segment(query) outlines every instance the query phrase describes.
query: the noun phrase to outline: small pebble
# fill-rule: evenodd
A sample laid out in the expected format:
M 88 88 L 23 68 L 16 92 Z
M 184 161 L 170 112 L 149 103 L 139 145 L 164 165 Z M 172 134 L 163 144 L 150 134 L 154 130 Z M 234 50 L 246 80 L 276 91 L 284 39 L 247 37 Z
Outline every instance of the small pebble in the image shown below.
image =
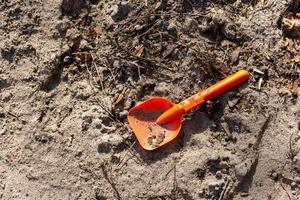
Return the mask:
M 246 197 L 250 194 L 246 192 L 242 192 L 241 195 L 241 197 Z
M 120 156 L 118 155 L 112 155 L 111 157 L 111 161 L 113 164 L 117 164 L 120 163 Z
M 63 62 L 66 63 L 70 61 L 71 59 L 71 57 L 70 56 L 66 56 L 63 58 Z
M 128 3 L 122 3 L 118 5 L 113 8 L 113 13 L 112 11 L 111 18 L 116 22 L 118 22 L 124 20 L 130 13 L 131 12 L 133 11 L 133 5 Z
M 168 26 L 167 29 L 169 31 L 176 31 L 176 22 L 175 21 L 171 21 Z
M 222 170 L 221 168 L 221 172 L 224 174 L 228 174 L 228 169 L 223 168 Z
M 223 178 L 222 177 L 222 172 L 221 171 L 217 171 L 216 173 L 216 177 L 219 179 Z
M 296 182 L 292 182 L 291 184 L 291 188 L 294 189 L 297 187 L 297 183 Z
M 271 174 L 272 179 L 275 180 L 278 178 L 278 174 L 275 172 Z
M 81 40 L 80 44 L 80 48 L 83 49 L 89 49 L 90 47 L 89 43 L 87 42 L 89 41 L 82 39 L 84 40 Z

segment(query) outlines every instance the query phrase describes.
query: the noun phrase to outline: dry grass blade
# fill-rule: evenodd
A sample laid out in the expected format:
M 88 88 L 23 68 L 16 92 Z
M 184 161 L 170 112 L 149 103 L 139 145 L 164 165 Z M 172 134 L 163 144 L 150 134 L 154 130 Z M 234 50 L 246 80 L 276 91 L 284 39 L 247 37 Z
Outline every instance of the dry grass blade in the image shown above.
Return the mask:
M 101 164 L 101 169 L 104 176 L 104 177 L 111 186 L 114 192 L 114 195 L 116 199 L 120 200 L 122 199 L 120 194 L 116 186 L 116 185 L 109 176 L 108 173 L 108 172 L 104 164 L 102 166 Z
M 284 183 L 280 183 L 280 185 L 282 188 L 286 193 L 289 199 L 290 200 L 292 200 L 291 195 L 288 188 Z
M 289 87 L 289 89 L 292 94 L 292 95 L 296 96 L 298 91 L 298 87 L 299 81 L 298 80 L 294 80 L 294 82 L 293 80 Z
M 294 56 L 291 60 L 292 62 L 296 62 L 296 63 L 300 62 L 300 55 L 298 55 Z
M 228 124 L 226 122 L 222 122 L 224 123 L 221 123 L 221 127 L 222 126 L 224 130 L 227 135 L 231 135 L 230 129 Z
M 114 103 L 114 105 L 116 105 L 121 102 L 124 98 L 125 93 L 127 89 L 124 87 L 121 93 L 119 94 Z
M 222 199 L 226 198 L 226 194 L 228 190 L 230 182 L 230 180 L 227 180 L 224 187 L 223 191 L 222 191 L 218 200 L 224 200 Z
M 145 45 L 141 44 L 135 47 L 135 52 L 134 50 L 133 55 L 138 56 L 136 57 L 141 57 L 143 55 L 144 51 L 144 46 Z

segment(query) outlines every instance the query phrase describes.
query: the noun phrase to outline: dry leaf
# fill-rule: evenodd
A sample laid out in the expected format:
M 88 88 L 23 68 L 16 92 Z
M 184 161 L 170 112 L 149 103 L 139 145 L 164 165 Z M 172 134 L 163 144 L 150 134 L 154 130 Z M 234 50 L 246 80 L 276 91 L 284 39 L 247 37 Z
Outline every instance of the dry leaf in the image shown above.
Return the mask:
M 224 40 L 221 42 L 221 46 L 224 47 L 235 47 L 238 45 L 233 42 L 228 40 Z
M 79 53 L 77 54 L 76 55 L 76 59 L 78 60 L 82 63 L 91 62 L 93 59 L 91 54 L 87 53 Z
M 122 92 L 119 94 L 114 103 L 116 105 L 121 102 L 124 98 L 124 95 L 126 91 L 126 88 L 124 88 Z
M 103 28 L 99 26 L 96 26 L 94 29 L 96 34 L 99 35 L 103 33 Z
M 224 130 L 227 135 L 231 135 L 230 129 L 228 124 L 226 122 L 222 122 L 224 123 L 221 123 L 221 127 L 222 126 Z
M 296 62 L 296 63 L 300 62 L 300 55 L 296 55 L 293 59 L 291 59 L 292 62 Z
M 288 197 L 289 197 L 290 200 L 291 198 L 292 195 L 293 197 L 292 192 L 289 186 L 286 184 L 282 182 L 280 183 L 279 183 L 283 190 L 285 190 L 285 192 L 286 192 Z
M 283 43 L 283 47 L 286 48 L 290 51 L 292 51 L 295 45 L 295 42 L 293 41 L 294 40 L 286 37 L 285 36 Z
M 88 30 L 85 34 L 88 38 L 93 39 L 94 39 L 103 33 L 103 28 L 99 27 L 101 26 L 96 26 L 95 28 L 91 29 Z
M 292 82 L 289 86 L 289 90 L 292 94 L 292 95 L 296 96 L 297 95 L 298 87 L 298 80 L 296 80 Z
M 99 83 L 101 80 L 102 79 L 98 76 L 97 76 L 95 77 L 94 78 L 95 82 Z
M 80 37 L 78 38 L 77 38 L 73 40 L 71 45 L 69 45 L 69 46 L 73 52 L 77 52 L 79 50 L 81 39 L 81 37 Z
M 136 45 L 135 50 L 133 54 L 138 57 L 141 57 L 143 55 L 144 51 L 144 46 L 145 45 L 141 44 L 137 46 Z
M 278 90 L 278 93 L 284 95 L 291 94 L 290 90 L 286 88 L 282 88 Z
M 171 55 L 172 53 L 178 46 L 179 45 L 175 44 L 173 45 L 167 46 L 165 51 L 162 53 L 163 57 L 164 58 L 165 58 Z
M 236 63 L 239 59 L 239 56 L 241 51 L 241 47 L 237 47 L 231 54 L 231 62 L 232 64 Z

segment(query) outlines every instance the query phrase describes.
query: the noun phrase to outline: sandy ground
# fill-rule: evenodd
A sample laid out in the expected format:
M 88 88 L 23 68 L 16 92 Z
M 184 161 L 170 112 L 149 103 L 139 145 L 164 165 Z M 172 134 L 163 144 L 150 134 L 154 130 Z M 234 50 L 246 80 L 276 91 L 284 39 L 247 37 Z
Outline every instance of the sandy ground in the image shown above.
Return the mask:
M 266 199 L 279 200 L 300 199 L 300 103 L 298 98 L 299 58 L 300 19 L 297 14 L 300 10 L 300 2 L 290 0 L 140 0 L 125 1 L 73 0 L 20 1 L 16 0 L 2 0 L 0 6 L 0 199 L 94 199 L 98 200 L 115 199 L 208 199 L 221 200 L 232 199 L 259 200 Z M 240 69 L 248 69 L 251 74 L 250 80 L 245 84 L 200 107 L 185 117 L 180 135 L 173 143 L 151 152 L 144 151 L 139 145 L 128 124 L 126 116 L 129 109 L 139 103 L 153 96 L 164 96 L 177 103 Z

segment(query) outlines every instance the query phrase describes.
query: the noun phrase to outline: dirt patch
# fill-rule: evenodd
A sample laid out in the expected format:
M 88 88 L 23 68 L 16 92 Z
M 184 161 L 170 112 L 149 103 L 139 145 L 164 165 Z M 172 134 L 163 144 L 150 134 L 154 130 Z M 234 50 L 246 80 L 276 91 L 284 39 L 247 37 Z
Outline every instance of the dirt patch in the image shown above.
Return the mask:
M 0 199 L 218 199 L 299 199 L 300 156 L 299 151 L 299 63 L 299 2 L 290 0 L 259 0 L 253 1 L 237 0 L 223 1 L 219 0 L 207 1 L 184 0 L 180 1 L 151 0 L 113 1 L 105 2 L 94 0 L 20 1 L 2 1 L 0 8 L 0 63 L 0 186 Z M 251 77 L 248 83 L 195 110 L 185 117 L 180 137 L 170 145 L 152 152 L 144 152 L 136 140 L 127 122 L 127 112 L 140 102 L 154 96 L 164 96 L 175 102 L 179 102 L 242 68 L 251 71 Z

